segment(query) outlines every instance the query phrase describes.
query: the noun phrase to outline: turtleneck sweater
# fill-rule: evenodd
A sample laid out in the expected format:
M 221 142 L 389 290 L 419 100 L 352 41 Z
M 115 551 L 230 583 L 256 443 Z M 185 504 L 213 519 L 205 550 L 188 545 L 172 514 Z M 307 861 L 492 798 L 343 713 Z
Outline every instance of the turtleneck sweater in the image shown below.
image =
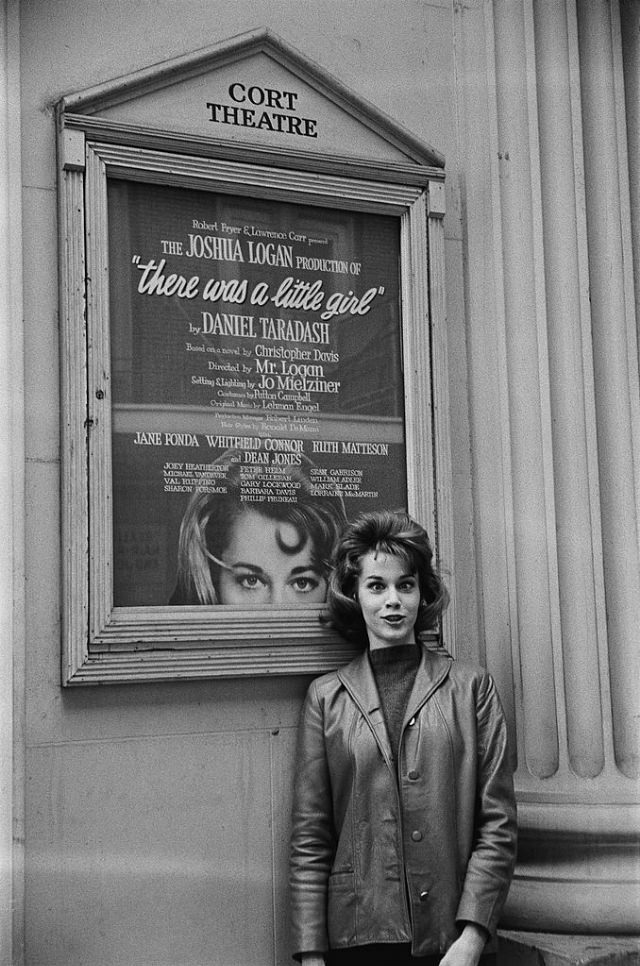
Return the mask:
M 383 712 L 391 744 L 394 759 L 396 761 L 406 706 L 412 689 L 420 659 L 420 650 L 417 644 L 409 644 L 378 648 L 368 651 L 381 702 Z

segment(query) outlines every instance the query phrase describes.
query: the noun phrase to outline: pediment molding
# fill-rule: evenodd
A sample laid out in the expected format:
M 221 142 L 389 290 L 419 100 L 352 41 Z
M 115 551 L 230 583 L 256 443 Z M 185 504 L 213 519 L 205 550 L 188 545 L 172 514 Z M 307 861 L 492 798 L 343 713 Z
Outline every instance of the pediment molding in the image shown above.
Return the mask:
M 65 116 L 82 116 L 125 127 L 142 126 L 176 136 L 215 141 L 245 142 L 266 150 L 270 148 L 332 156 L 346 152 L 349 156 L 440 169 L 444 167 L 443 156 L 367 101 L 349 89 L 330 73 L 267 29 L 257 29 L 183 56 L 169 60 L 64 97 L 57 106 L 64 126 Z M 249 78 L 270 74 L 273 85 L 285 83 L 288 78 L 297 85 L 301 102 L 318 117 L 318 135 L 313 139 L 253 130 L 208 124 L 212 117 L 205 117 L 206 91 L 221 90 L 230 77 L 240 76 L 238 71 L 244 71 Z M 259 117 L 259 107 L 253 114 Z

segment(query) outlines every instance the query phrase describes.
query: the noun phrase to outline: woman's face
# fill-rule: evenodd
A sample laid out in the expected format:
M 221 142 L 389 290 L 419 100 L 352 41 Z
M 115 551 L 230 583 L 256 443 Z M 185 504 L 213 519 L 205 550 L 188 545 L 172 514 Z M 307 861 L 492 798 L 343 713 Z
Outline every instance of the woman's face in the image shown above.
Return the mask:
M 289 523 L 268 518 L 253 510 L 246 510 L 235 520 L 228 544 L 221 557 L 225 567 L 220 569 L 217 585 L 219 603 L 240 605 L 267 604 L 283 607 L 292 607 L 307 603 L 320 603 L 325 600 L 327 585 L 325 577 L 314 566 L 310 539 L 292 553 L 286 553 L 281 546 L 296 548 L 300 545 L 300 534 L 296 527 Z
M 360 572 L 357 583 L 356 598 L 360 605 L 366 626 L 371 649 L 415 643 L 415 625 L 421 597 L 417 576 L 409 570 L 403 558 L 381 552 L 370 551 L 360 560 Z

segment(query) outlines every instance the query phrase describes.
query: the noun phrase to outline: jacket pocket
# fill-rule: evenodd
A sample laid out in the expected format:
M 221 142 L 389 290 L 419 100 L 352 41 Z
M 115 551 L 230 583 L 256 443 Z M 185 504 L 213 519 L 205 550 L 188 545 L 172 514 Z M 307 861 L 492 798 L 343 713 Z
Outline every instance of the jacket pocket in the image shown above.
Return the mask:
M 356 909 L 355 876 L 354 872 L 338 872 L 330 875 L 328 883 L 328 902 L 327 915 L 329 942 L 330 948 L 338 948 L 348 945 L 353 945 L 356 941 Z

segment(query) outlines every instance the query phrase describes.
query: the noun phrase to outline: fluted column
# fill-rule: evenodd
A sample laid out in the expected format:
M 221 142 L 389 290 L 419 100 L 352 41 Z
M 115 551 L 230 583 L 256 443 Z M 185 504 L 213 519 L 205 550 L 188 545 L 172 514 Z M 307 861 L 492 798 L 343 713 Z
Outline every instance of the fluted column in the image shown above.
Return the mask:
M 637 931 L 639 798 L 637 709 L 640 705 L 640 585 L 639 532 L 640 402 L 633 271 L 634 237 L 628 201 L 638 182 L 630 179 L 624 87 L 638 81 L 638 54 L 633 42 L 623 43 L 618 4 L 603 0 L 495 0 L 481 6 L 485 41 L 482 65 L 469 35 L 459 49 L 476 82 L 480 65 L 485 71 L 488 151 L 483 173 L 491 188 L 489 205 L 478 174 L 477 195 L 467 194 L 465 216 L 469 249 L 470 401 L 481 594 L 485 635 L 494 629 L 502 637 L 486 642 L 487 662 L 504 689 L 517 741 L 517 785 L 521 831 L 519 861 L 504 923 L 521 929 L 603 933 Z M 501 568 L 487 573 L 485 551 L 494 527 L 501 549 Z M 478 109 L 478 94 L 464 93 L 463 123 Z M 481 230 L 494 255 L 491 267 L 477 242 Z M 495 343 L 494 370 L 480 343 L 489 339 Z M 482 286 L 487 300 L 481 311 L 473 293 Z M 506 611 L 509 620 L 501 630 L 492 616 Z M 626 10 L 624 23 L 638 20 Z M 476 144 L 476 164 L 484 158 Z M 491 491 L 491 474 L 500 484 Z
M 527 727 L 520 732 L 521 758 L 533 775 L 543 778 L 554 774 L 558 766 L 559 745 L 557 703 L 554 669 L 554 645 L 559 635 L 555 567 L 555 525 L 553 499 L 543 263 L 540 215 L 538 143 L 535 122 L 535 89 L 531 83 L 534 66 L 531 34 L 519 3 L 499 0 L 494 4 L 498 157 L 500 161 L 500 209 L 502 250 L 508 255 L 502 261 L 505 354 L 508 395 L 508 426 L 511 462 L 511 503 L 513 534 L 513 557 L 517 614 L 517 637 L 522 686 L 521 700 Z
M 600 774 L 604 766 L 604 743 L 601 701 L 600 646 L 604 647 L 602 571 L 600 566 L 598 484 L 593 381 L 590 363 L 592 351 L 590 327 L 588 259 L 585 238 L 585 202 L 582 131 L 577 111 L 580 101 L 578 54 L 572 8 L 553 0 L 543 0 L 534 4 L 534 20 L 540 151 L 540 170 L 549 358 L 561 643 L 567 758 L 566 764 L 577 776 L 590 779 Z
M 639 521 L 637 463 L 640 442 L 639 413 L 638 358 L 632 265 L 626 126 L 620 31 L 616 5 L 602 0 L 592 0 L 578 10 L 583 118 L 585 137 L 585 186 L 589 201 L 587 208 L 587 234 L 589 255 L 594 367 L 608 639 L 615 761 L 623 774 L 633 779 L 640 774 L 640 726 L 638 684 L 640 677 L 640 582 Z
M 635 286 L 636 317 L 640 319 L 640 285 L 637 281 L 640 277 L 640 4 L 635 0 L 622 0 L 620 5 L 625 91 L 626 121 L 630 187 L 630 208 Z

